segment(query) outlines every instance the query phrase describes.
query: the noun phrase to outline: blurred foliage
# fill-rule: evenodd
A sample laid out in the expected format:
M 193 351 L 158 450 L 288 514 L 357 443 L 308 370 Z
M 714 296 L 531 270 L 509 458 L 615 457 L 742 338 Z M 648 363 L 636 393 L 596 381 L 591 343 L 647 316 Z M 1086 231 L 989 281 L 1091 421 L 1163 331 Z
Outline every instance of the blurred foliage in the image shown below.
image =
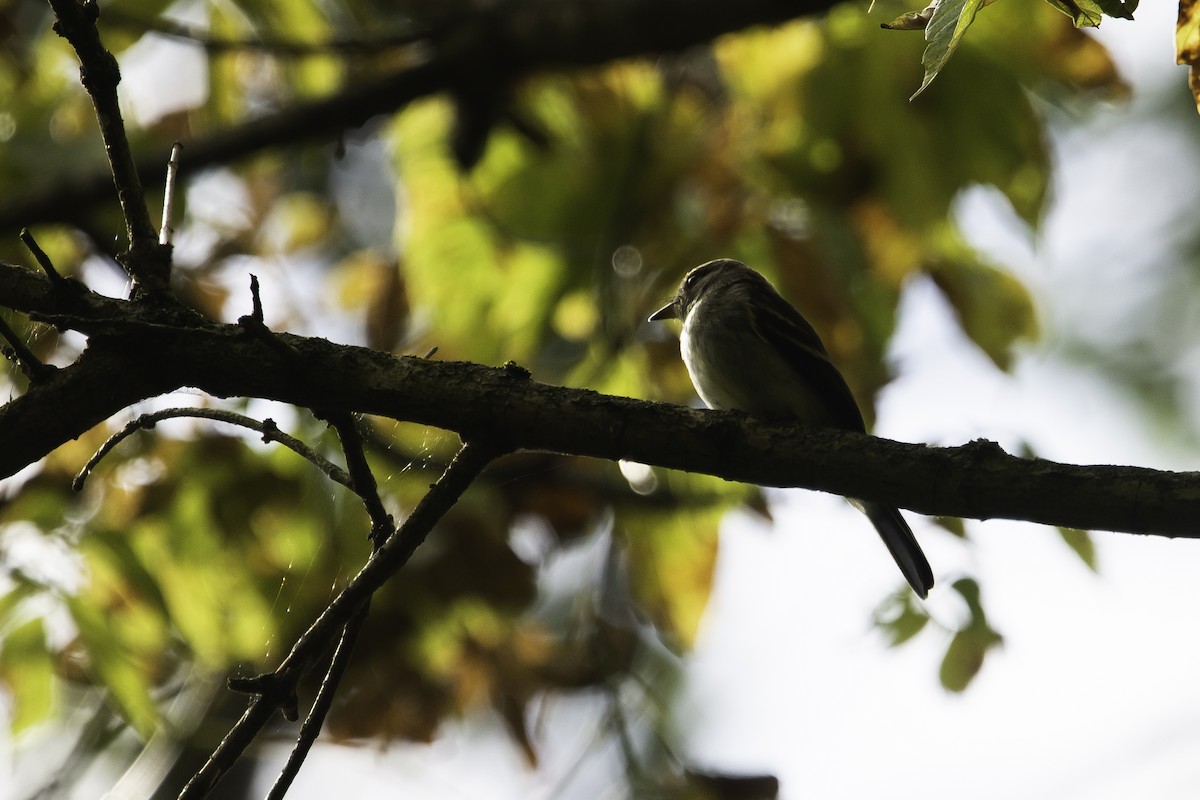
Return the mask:
M 982 605 L 980 587 L 974 579 L 963 578 L 954 582 L 951 588 L 961 596 L 967 607 L 967 620 L 959 626 L 952 636 L 939 672 L 942 685 L 951 692 L 963 692 L 982 667 L 987 654 L 1003 642 L 1002 637 L 988 622 Z
M 1123 87 L 1103 48 L 1048 5 L 981 13 L 936 82 L 914 103 L 907 99 L 922 78 L 920 39 L 878 29 L 896 3 L 873 16 L 857 3 L 835 7 L 824 20 L 746 31 L 684 54 L 526 79 L 500 96 L 427 99 L 328 146 L 276 153 L 194 177 L 176 239 L 177 287 L 196 307 L 225 320 L 246 312 L 246 273 L 262 275 L 271 326 L 387 349 L 495 364 L 515 359 L 540 380 L 685 403 L 694 399 L 673 335 L 643 322 L 690 266 L 716 256 L 736 257 L 764 270 L 813 322 L 871 418 L 874 396 L 892 377 L 884 357 L 904 282 L 929 275 L 956 314 L 963 332 L 1002 370 L 1016 342 L 1037 335 L 1037 320 L 1025 286 L 967 245 L 951 214 L 956 197 L 978 183 L 995 186 L 1030 227 L 1039 224 L 1051 167 L 1037 97 L 1082 103 L 1119 96 Z M 101 691 L 142 737 L 160 723 L 163 695 L 185 668 L 248 673 L 271 667 L 368 555 L 367 520 L 354 499 L 294 455 L 208 424 L 180 424 L 139 435 L 106 459 L 81 496 L 70 492 L 70 478 L 106 436 L 102 429 L 60 449 L 32 473 L 10 484 L 0 504 L 0 673 L 17 731 L 51 718 L 63 683 Z M 669 658 L 693 643 L 711 589 L 720 517 L 735 505 L 763 506 L 758 490 L 717 480 L 544 455 L 516 455 L 493 468 L 440 525 L 406 570 L 377 597 L 328 730 L 346 739 L 431 739 L 448 716 L 494 706 L 531 761 L 538 754 L 526 707 L 541 694 L 602 688 L 618 710 L 620 692 L 636 684 L 650 699 L 640 725 L 666 732 L 679 663 Z M 204 103 L 130 118 L 135 145 L 221 131 L 300 97 L 319 95 L 416 58 L 406 45 L 344 51 L 325 42 L 387 40 L 455 18 L 459 4 L 241 0 L 199 6 L 209 45 L 186 50 L 204 65 Z M 103 155 L 71 52 L 52 34 L 45 6 L 18 2 L 0 7 L 0 182 L 18 192 L 101 167 Z M 416 502 L 454 450 L 445 434 L 375 419 L 371 455 L 387 505 L 402 513 Z M 34 232 L 62 272 L 111 283 L 117 218 L 110 209 Z M 952 692 L 964 689 L 1000 637 L 987 623 L 973 579 L 953 584 L 968 608 L 968 621 L 947 636 L 940 680 Z M 102 33 L 121 57 L 157 42 L 163 3 L 117 2 L 105 3 Z M 928 629 L 928 617 L 906 589 L 881 610 L 877 622 L 896 645 Z M 79 343 L 18 319 L 11 321 L 40 357 L 69 361 Z M 334 439 L 317 420 L 298 415 L 283 427 L 338 460 Z M 598 552 L 587 579 L 553 583 L 562 563 L 591 547 Z M 665 764 L 662 734 L 625 757 Z M 0 241 L 0 258 L 31 263 L 29 256 Z M 314 46 L 307 56 L 270 45 L 281 40 Z M 165 68 L 144 53 L 141 70 Z

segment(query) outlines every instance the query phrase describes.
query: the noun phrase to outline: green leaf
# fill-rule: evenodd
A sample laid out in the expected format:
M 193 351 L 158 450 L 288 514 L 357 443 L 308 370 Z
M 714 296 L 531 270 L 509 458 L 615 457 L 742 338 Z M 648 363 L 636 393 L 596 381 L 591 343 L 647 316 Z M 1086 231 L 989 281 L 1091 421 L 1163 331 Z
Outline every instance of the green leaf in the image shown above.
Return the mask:
M 668 472 L 658 476 L 677 492 L 713 491 L 715 497 L 722 493 L 729 499 L 703 509 L 677 510 L 671 514 L 625 509 L 618 511 L 615 523 L 628 551 L 631 588 L 638 603 L 666 636 L 668 641 L 682 649 L 689 649 L 693 644 L 711 592 L 718 545 L 718 525 L 725 510 L 740 498 L 741 492 L 727 483 L 702 476 Z
M 1095 27 L 1099 26 L 1104 16 L 1132 20 L 1134 11 L 1138 8 L 1139 0 L 1046 0 L 1050 5 L 1070 17 L 1073 21 L 1076 27 Z
M 92 673 L 111 693 L 122 715 L 145 740 L 153 733 L 159 722 L 159 713 L 150 695 L 147 679 L 118 640 L 107 618 L 94 606 L 79 598 L 67 598 L 67 605 L 89 655 Z
M 939 671 L 939 678 L 944 688 L 951 692 L 958 693 L 963 692 L 981 669 L 989 649 L 1000 642 L 998 635 L 989 636 L 984 632 L 968 628 L 955 634 L 948 648 Z
M 1002 371 L 1010 366 L 1012 344 L 1021 339 L 1033 339 L 1038 329 L 1034 308 L 1027 288 L 1012 276 L 963 253 L 963 257 L 930 267 L 930 275 L 955 311 L 962 329 Z
M 961 539 L 967 539 L 967 534 L 964 520 L 958 517 L 938 516 L 933 518 L 934 523 Z
M 5 686 L 11 705 L 11 729 L 15 735 L 46 719 L 51 713 L 54 703 L 54 684 L 52 659 L 46 647 L 44 626 L 41 618 L 34 618 L 5 632 L 0 657 L 0 683 Z
M 914 594 L 905 586 L 887 598 L 876 610 L 874 617 L 874 624 L 889 637 L 889 646 L 895 647 L 914 637 L 925 628 L 930 618 L 924 608 L 913 600 Z
M 922 84 L 910 99 L 914 99 L 926 89 L 946 64 L 974 19 L 978 9 L 985 4 L 984 0 L 946 0 L 938 5 L 926 28 L 926 39 L 928 43 L 922 57 L 922 63 L 925 68 L 925 74 Z
M 1133 19 L 1132 13 L 1136 8 L 1138 0 L 1046 0 L 1050 5 L 1071 18 L 1076 27 L 1098 27 L 1105 16 Z
M 1076 553 L 1086 566 L 1094 572 L 1098 572 L 1098 568 L 1094 541 L 1089 531 L 1063 527 L 1059 526 L 1058 531 L 1064 542 Z
M 989 651 L 1003 642 L 1002 636 L 989 625 L 982 605 L 980 587 L 974 579 L 962 578 L 952 584 L 952 588 L 960 594 L 967 606 L 969 616 L 967 621 L 955 634 L 948 647 L 939 671 L 939 678 L 944 688 L 951 692 L 958 693 L 964 691 L 980 670 Z
M 1133 14 L 1136 10 L 1138 6 L 1139 0 L 1096 0 L 1106 15 L 1112 17 L 1133 20 Z

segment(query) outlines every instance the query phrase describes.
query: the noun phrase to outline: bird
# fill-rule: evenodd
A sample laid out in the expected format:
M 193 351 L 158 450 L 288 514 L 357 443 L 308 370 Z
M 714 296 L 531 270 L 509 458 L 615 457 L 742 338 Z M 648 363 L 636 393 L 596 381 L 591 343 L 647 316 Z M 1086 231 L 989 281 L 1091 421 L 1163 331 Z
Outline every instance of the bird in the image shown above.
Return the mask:
M 649 321 L 681 319 L 680 352 L 699 397 L 712 409 L 736 409 L 773 420 L 789 420 L 866 434 L 865 422 L 852 393 L 811 324 L 760 273 L 740 261 L 724 258 L 706 262 L 688 271 L 672 300 L 650 316 Z M 933 571 L 905 519 L 898 510 L 885 504 L 846 498 L 869 518 L 916 595 L 925 600 L 934 583 Z

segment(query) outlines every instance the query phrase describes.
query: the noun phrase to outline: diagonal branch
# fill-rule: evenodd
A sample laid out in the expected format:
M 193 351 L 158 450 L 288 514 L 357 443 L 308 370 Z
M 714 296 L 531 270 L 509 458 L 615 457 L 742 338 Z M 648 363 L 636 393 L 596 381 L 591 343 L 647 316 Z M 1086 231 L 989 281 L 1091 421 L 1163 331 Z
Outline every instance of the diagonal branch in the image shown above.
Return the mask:
M 434 526 L 493 459 L 504 450 L 488 444 L 467 442 L 440 479 L 430 489 L 398 531 L 378 549 L 359 573 L 326 608 L 309 629 L 298 639 L 291 652 L 274 672 L 248 682 L 258 692 L 242 717 L 179 795 L 180 800 L 204 797 L 237 760 L 280 705 L 280 698 L 294 692 L 295 683 L 341 627 L 346 626 L 376 591 L 405 564 Z
M 131 151 L 118 101 L 117 88 L 120 81 L 120 73 L 116 59 L 102 44 L 96 26 L 99 8 L 95 0 L 48 0 L 57 19 L 53 29 L 71 44 L 80 60 L 80 78 L 94 105 L 114 185 L 125 221 L 129 250 L 121 262 L 126 270 L 142 289 L 157 292 L 165 289 L 170 263 L 170 249 L 159 243 L 145 200 L 140 171 Z
M 10 328 L 0 316 L 0 339 L 7 343 L 7 347 L 0 347 L 0 351 L 5 356 L 11 358 L 22 372 L 31 382 L 40 380 L 45 376 L 53 374 L 55 368 L 40 361 L 24 343 L 18 334 Z
M 333 701 L 334 696 L 349 664 L 354 646 L 369 613 L 370 601 L 369 596 L 353 612 L 344 625 L 332 658 L 313 703 L 299 733 L 296 744 L 268 794 L 268 800 L 281 800 L 285 796 L 317 738 Z M 367 461 L 357 421 L 351 415 L 339 414 L 330 421 L 341 440 L 353 489 L 362 500 L 372 521 L 371 537 L 374 555 L 395 531 L 393 518 L 387 513 L 378 491 L 377 483 Z

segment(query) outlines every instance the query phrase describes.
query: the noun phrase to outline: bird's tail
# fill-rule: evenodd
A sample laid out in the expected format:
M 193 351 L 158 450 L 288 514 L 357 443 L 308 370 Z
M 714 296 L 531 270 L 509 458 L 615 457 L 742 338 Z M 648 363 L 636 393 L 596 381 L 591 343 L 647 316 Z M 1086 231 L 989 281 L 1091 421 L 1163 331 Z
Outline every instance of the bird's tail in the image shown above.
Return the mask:
M 860 503 L 860 507 L 868 517 L 878 532 L 901 571 L 913 589 L 922 599 L 926 598 L 929 590 L 934 584 L 934 577 L 930 566 L 910 528 L 898 509 L 873 503 Z

